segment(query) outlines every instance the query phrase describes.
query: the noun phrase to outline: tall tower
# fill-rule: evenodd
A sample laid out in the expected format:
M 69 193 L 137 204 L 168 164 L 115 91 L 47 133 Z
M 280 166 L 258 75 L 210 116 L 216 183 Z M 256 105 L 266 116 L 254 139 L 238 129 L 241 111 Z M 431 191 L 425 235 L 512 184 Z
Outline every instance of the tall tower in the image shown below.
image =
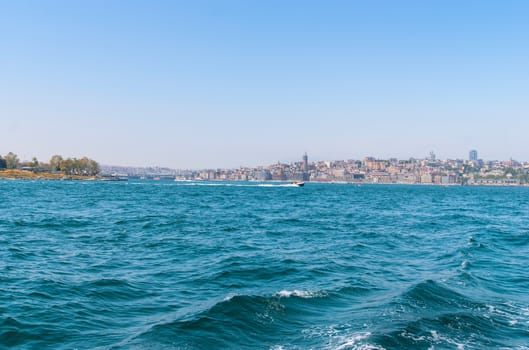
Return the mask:
M 478 154 L 477 150 L 471 150 L 469 153 L 469 160 L 472 161 L 477 161 L 478 159 Z
M 308 171 L 308 157 L 306 151 L 303 156 L 303 172 L 307 173 Z

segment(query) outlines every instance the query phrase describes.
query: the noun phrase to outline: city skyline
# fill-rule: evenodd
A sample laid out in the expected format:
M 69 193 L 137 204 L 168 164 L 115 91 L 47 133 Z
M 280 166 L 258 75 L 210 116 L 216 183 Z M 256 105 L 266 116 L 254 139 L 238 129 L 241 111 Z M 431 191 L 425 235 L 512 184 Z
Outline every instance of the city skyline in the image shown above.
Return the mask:
M 241 1 L 168 2 L 104 1 L 79 2 L 59 1 L 0 2 L 0 75 L 0 121 L 3 128 L 0 152 L 16 152 L 22 160 L 36 157 L 43 162 L 56 153 L 65 157 L 86 156 L 104 164 L 131 166 L 157 165 L 181 169 L 228 168 L 297 161 L 305 151 L 314 159 L 423 158 L 433 149 L 441 159 L 466 159 L 470 150 L 479 150 L 480 158 L 529 160 L 526 132 L 529 128 L 529 65 L 529 24 L 526 19 L 529 4 L 523 1 L 494 2 L 460 1 L 429 2 L 406 1 L 354 2 L 273 1 L 249 3 Z
M 511 157 L 504 159 L 483 158 L 477 149 L 472 149 L 467 152 L 466 157 L 439 157 L 433 150 L 422 156 L 416 157 L 411 156 L 399 157 L 376 157 L 372 155 L 365 155 L 361 157 L 330 158 L 324 159 L 309 159 L 307 152 L 304 152 L 302 156 L 294 159 L 287 159 L 280 157 L 275 161 L 268 163 L 260 163 L 256 161 L 252 164 L 241 164 L 237 166 L 227 167 L 218 167 L 208 166 L 200 168 L 171 167 L 163 164 L 130 164 L 108 163 L 99 164 L 106 167 L 141 168 L 145 169 L 150 168 L 155 168 L 175 170 L 193 170 L 216 169 L 258 168 L 269 166 L 275 164 L 291 164 L 298 163 L 307 165 L 322 162 L 359 161 L 370 159 L 385 161 L 396 160 L 400 161 L 413 160 L 428 160 L 449 161 L 451 160 L 464 161 L 499 162 L 513 161 L 525 164 L 529 164 L 529 160 L 523 159 L 516 159 Z M 21 156 L 15 152 L 9 152 L 14 154 L 18 159 L 21 164 L 34 162 L 36 158 L 39 163 L 45 164 L 49 163 L 50 159 L 59 156 L 63 157 L 63 154 L 57 154 L 47 157 L 40 158 L 33 156 L 28 157 L 24 155 Z M 75 159 L 79 159 L 83 156 L 77 155 L 69 158 Z M 7 155 L 0 151 L 0 158 Z
M 187 181 L 255 181 L 264 182 L 269 181 L 298 183 L 307 181 L 325 183 L 384 184 L 457 185 L 502 186 L 526 186 L 529 182 L 529 162 L 520 162 L 515 160 L 493 161 L 477 159 L 477 150 L 470 150 L 468 159 L 442 160 L 437 158 L 432 151 L 426 159 L 377 159 L 369 156 L 361 160 L 350 159 L 346 160 L 320 161 L 313 161 L 309 162 L 307 152 L 303 155 L 301 161 L 289 163 L 277 163 L 255 167 L 244 167 L 228 169 L 176 169 L 151 167 L 147 168 L 105 166 L 101 168 L 103 176 L 113 180 L 140 179 Z
M 302 168 L 304 172 L 308 172 L 309 166 L 313 166 L 319 163 L 324 163 L 361 162 L 366 162 L 370 161 L 391 163 L 396 161 L 401 162 L 411 161 L 418 162 L 422 161 L 443 162 L 473 163 L 479 164 L 494 163 L 500 164 L 513 163 L 518 164 L 519 167 L 523 167 L 529 170 L 529 161 L 525 160 L 509 158 L 510 159 L 484 159 L 478 156 L 478 151 L 472 148 L 466 158 L 462 157 L 456 158 L 440 158 L 431 150 L 428 155 L 421 157 L 411 157 L 399 158 L 395 157 L 381 158 L 370 156 L 366 156 L 358 158 L 330 159 L 309 159 L 307 152 L 297 159 L 287 161 L 278 160 L 274 163 L 251 165 L 241 165 L 237 167 L 216 167 L 194 168 L 171 168 L 153 164 L 144 166 L 109 164 L 102 164 L 103 168 L 110 169 L 114 168 L 143 170 L 150 169 L 157 169 L 171 172 L 178 171 L 193 171 L 216 170 L 233 170 L 246 168 L 247 169 L 263 169 L 279 165 L 288 165 L 286 166 L 296 165 Z

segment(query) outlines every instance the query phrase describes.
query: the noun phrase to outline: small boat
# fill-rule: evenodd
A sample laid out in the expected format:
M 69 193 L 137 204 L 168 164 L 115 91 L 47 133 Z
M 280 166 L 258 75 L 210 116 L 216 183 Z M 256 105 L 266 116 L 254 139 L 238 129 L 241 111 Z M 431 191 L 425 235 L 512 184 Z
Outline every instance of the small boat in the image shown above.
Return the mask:
M 305 183 L 301 181 L 302 182 L 293 182 L 292 184 L 297 186 L 299 187 L 303 187 Z

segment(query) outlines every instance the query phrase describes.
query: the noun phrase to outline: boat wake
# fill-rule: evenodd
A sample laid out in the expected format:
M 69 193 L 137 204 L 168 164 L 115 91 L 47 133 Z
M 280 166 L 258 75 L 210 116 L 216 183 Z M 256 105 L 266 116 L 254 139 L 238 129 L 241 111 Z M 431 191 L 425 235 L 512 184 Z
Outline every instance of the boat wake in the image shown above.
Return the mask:
M 178 183 L 178 186 L 198 186 L 221 187 L 264 187 L 269 188 L 286 187 L 290 187 L 297 188 L 301 185 L 294 183 L 262 183 L 250 184 L 244 183 L 246 184 L 224 183 L 220 182 L 216 183 L 206 182 L 208 183 L 197 182 L 193 182 L 187 183 Z

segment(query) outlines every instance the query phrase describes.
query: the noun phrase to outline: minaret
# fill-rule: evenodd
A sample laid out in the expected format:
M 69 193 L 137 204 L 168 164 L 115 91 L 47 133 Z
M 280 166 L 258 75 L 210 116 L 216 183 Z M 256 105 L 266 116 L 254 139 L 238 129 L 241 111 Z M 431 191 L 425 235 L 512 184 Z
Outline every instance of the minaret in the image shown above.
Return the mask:
M 306 151 L 303 156 L 303 171 L 304 173 L 308 173 L 308 157 Z

